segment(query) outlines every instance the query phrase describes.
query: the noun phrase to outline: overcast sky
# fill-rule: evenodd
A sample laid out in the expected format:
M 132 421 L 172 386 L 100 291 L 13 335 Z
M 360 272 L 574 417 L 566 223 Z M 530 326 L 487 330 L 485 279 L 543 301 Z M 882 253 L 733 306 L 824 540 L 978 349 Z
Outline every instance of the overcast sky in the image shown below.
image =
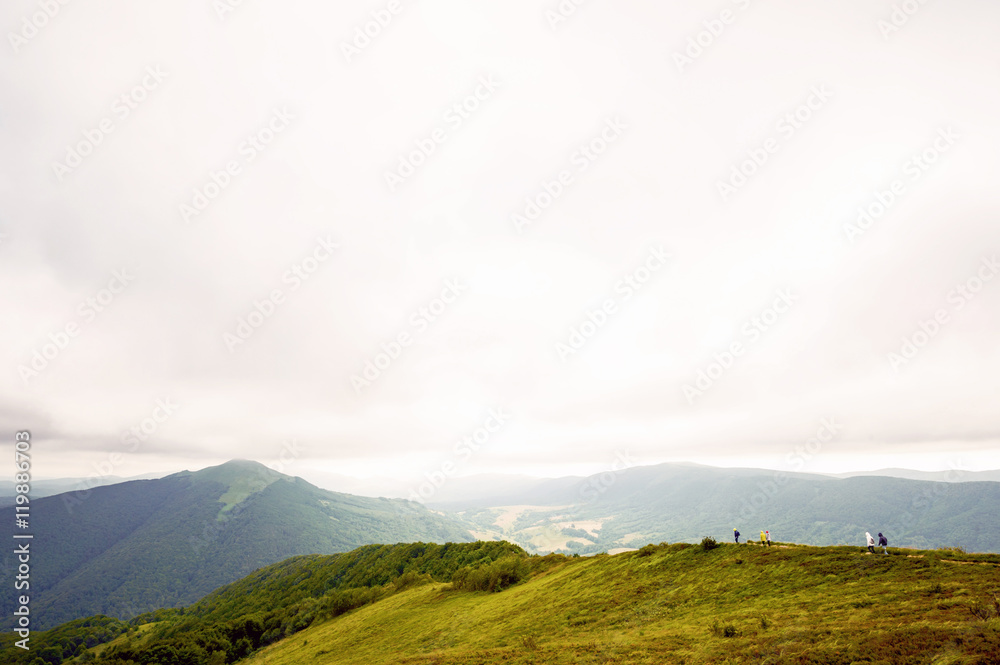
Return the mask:
M 412 478 L 448 467 L 449 473 L 508 472 L 551 476 L 602 471 L 624 455 L 636 465 L 678 460 L 826 472 L 894 467 L 975 470 L 1000 467 L 1000 168 L 1000 4 L 986 0 L 920 3 L 723 0 L 672 3 L 647 0 L 563 2 L 429 0 L 333 3 L 299 0 L 50 3 L 10 0 L 0 14 L 5 39 L 0 64 L 0 313 L 0 424 L 10 442 L 16 430 L 31 429 L 35 476 L 129 475 L 195 469 L 241 456 L 320 482 L 334 474 Z

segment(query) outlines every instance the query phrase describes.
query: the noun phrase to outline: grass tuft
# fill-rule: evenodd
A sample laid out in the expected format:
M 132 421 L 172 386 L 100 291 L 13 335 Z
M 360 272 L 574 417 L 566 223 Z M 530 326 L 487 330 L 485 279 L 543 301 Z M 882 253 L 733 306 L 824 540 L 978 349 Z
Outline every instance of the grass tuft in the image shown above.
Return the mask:
M 739 637 L 742 634 L 735 624 L 730 622 L 721 624 L 716 619 L 710 628 L 710 633 L 718 637 L 729 638 Z

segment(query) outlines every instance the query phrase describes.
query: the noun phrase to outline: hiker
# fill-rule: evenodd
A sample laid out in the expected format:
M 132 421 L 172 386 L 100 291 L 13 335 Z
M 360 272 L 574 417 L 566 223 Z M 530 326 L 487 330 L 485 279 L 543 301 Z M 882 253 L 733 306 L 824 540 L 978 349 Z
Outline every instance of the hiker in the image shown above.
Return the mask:
M 762 546 L 766 545 L 765 544 L 765 532 L 762 530 L 760 533 L 760 541 Z
M 769 531 L 765 531 L 766 541 L 767 546 L 770 547 L 771 541 Z
M 739 545 L 739 542 L 740 532 L 735 528 L 734 529 L 734 533 L 735 543 Z
M 873 537 L 871 536 L 870 532 L 866 532 L 867 548 L 869 552 L 875 554 L 874 549 L 875 541 Z
M 887 539 L 880 531 L 878 534 L 879 540 L 877 544 L 883 548 L 883 552 L 886 556 L 888 554 L 887 549 Z

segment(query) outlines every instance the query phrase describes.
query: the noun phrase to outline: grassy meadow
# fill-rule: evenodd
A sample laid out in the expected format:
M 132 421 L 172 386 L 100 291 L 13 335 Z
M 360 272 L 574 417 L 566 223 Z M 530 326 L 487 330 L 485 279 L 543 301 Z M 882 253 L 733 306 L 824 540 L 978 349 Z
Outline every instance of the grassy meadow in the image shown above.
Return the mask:
M 869 554 L 859 547 L 724 545 L 708 550 L 684 543 L 647 547 L 620 555 L 571 558 L 556 556 L 531 558 L 534 573 L 529 579 L 497 593 L 460 591 L 445 583 L 427 583 L 311 627 L 259 651 L 245 661 L 254 665 L 342 664 L 605 663 L 935 663 L 1000 663 L 1000 620 L 993 596 L 1000 593 L 1000 555 L 970 555 L 955 551 L 894 550 L 890 556 Z

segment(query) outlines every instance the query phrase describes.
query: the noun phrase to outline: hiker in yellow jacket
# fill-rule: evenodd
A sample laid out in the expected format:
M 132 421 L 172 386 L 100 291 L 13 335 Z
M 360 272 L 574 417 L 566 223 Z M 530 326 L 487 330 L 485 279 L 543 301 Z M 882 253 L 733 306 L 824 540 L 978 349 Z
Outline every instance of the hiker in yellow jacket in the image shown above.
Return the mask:
M 765 532 L 761 530 L 760 535 L 760 541 L 762 546 L 766 545 L 765 544 Z

